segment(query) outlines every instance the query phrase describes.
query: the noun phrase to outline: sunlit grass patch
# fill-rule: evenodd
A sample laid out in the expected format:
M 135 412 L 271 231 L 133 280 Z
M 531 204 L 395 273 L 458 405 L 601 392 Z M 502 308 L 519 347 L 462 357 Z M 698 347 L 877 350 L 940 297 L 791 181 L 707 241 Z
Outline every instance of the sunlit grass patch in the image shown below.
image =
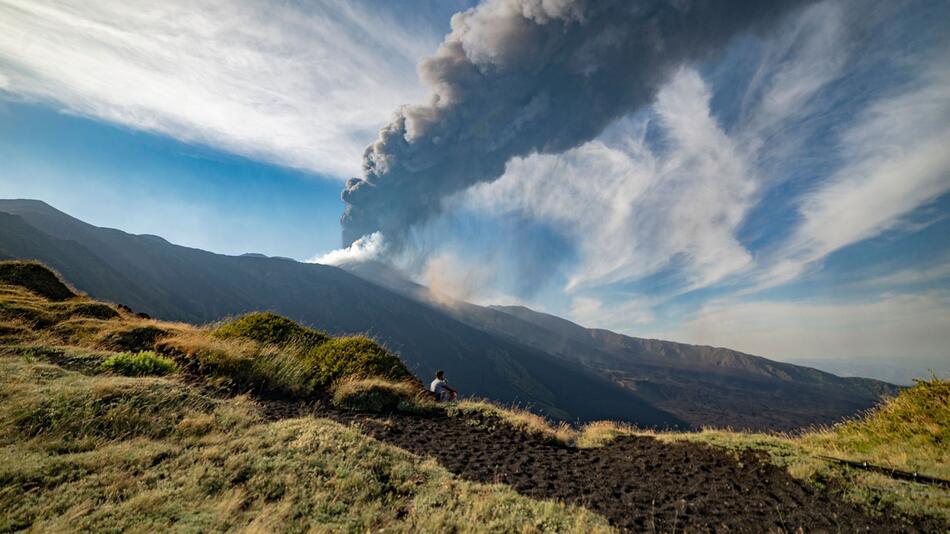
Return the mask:
M 465 400 L 447 405 L 448 415 L 461 415 L 471 417 L 493 418 L 499 420 L 517 430 L 531 436 L 547 441 L 567 445 L 572 444 L 577 436 L 576 429 L 565 423 L 554 424 L 543 417 L 526 410 L 510 407 L 503 407 L 491 402 L 478 400 Z
M 440 406 L 425 393 L 418 382 L 412 381 L 395 382 L 377 378 L 346 379 L 336 385 L 332 399 L 335 406 L 355 411 L 378 412 L 399 411 L 411 413 L 429 413 L 440 410 Z
M 415 379 L 399 358 L 371 339 L 361 336 L 349 336 L 347 337 L 333 338 L 309 350 L 303 357 L 316 369 L 315 378 L 325 385 L 330 385 L 341 379 L 352 377 L 362 378 L 377 377 L 398 381 Z
M 159 355 L 152 351 L 142 351 L 136 353 L 124 352 L 113 355 L 99 365 L 104 369 L 125 376 L 164 376 L 175 372 L 178 366 L 172 359 Z
M 873 462 L 884 466 L 928 475 L 950 480 L 950 381 L 934 378 L 930 380 L 921 380 L 895 397 L 883 402 L 863 416 L 814 432 L 803 435 L 801 441 L 805 446 L 828 455 L 854 460 Z
M 312 329 L 304 327 L 291 320 L 276 314 L 268 312 L 253 312 L 222 324 L 212 331 L 212 335 L 225 339 L 234 338 L 243 338 L 274 345 L 281 345 L 296 344 L 311 347 L 330 339 L 328 335 Z
M 595 421 L 587 424 L 581 427 L 578 432 L 575 441 L 576 446 L 580 448 L 592 448 L 605 446 L 619 437 L 629 435 L 643 435 L 647 432 L 632 425 L 613 421 Z

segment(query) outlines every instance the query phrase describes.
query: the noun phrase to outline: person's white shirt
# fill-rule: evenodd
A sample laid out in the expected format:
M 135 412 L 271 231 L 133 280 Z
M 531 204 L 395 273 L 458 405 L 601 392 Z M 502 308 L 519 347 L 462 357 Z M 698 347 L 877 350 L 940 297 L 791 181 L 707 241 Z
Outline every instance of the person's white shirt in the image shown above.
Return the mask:
M 438 399 L 442 399 L 445 389 L 444 389 L 447 383 L 444 379 L 435 378 L 430 385 L 430 391 L 434 393 Z

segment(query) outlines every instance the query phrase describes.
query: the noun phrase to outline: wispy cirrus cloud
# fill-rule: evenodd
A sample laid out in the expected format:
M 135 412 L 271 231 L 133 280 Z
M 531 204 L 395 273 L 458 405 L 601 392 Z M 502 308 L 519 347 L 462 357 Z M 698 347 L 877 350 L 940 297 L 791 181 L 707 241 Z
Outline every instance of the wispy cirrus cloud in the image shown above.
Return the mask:
M 844 162 L 840 169 L 800 200 L 801 223 L 776 255 L 758 287 L 767 287 L 781 284 L 797 278 L 808 266 L 834 252 L 854 243 L 873 237 L 896 226 L 903 216 L 950 191 L 950 141 L 950 68 L 937 63 L 927 68 L 906 88 L 896 95 L 878 100 L 862 113 L 854 125 L 843 134 L 839 151 Z
M 311 4 L 259 2 L 108 2 L 0 0 L 0 90 L 20 97 L 55 102 L 65 110 L 287 166 L 344 178 L 358 172 L 362 150 L 397 106 L 424 96 L 416 81 L 415 60 L 433 50 L 440 38 L 439 31 L 421 24 L 396 24 L 386 8 L 337 0 L 326 0 Z

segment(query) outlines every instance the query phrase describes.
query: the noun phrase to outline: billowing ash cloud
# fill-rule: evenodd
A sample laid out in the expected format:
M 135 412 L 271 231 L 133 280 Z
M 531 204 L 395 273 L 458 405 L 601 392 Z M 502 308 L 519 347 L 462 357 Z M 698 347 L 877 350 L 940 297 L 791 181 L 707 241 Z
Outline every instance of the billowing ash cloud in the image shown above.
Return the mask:
M 409 228 L 439 212 L 442 199 L 479 182 L 492 181 L 503 174 L 507 160 L 535 152 L 558 153 L 577 146 L 597 136 L 612 120 L 650 103 L 658 87 L 677 66 L 713 55 L 737 32 L 761 30 L 804 0 L 487 0 L 475 8 L 453 16 L 451 30 L 434 56 L 420 63 L 420 76 L 433 92 L 428 104 L 402 107 L 364 154 L 364 177 L 350 179 L 341 195 L 347 206 L 342 218 L 344 246 L 360 238 L 378 231 L 397 249 Z

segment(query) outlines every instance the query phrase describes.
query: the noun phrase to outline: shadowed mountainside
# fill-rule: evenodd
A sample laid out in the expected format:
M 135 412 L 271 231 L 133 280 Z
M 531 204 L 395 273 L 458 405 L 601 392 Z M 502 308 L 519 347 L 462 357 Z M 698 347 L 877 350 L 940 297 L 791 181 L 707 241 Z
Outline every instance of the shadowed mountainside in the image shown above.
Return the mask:
M 728 349 L 630 337 L 601 329 L 589 329 L 559 317 L 534 311 L 522 306 L 480 306 L 452 300 L 406 279 L 385 265 L 370 262 L 343 266 L 348 270 L 411 297 L 438 307 L 459 320 L 474 327 L 543 351 L 562 360 L 591 369 L 696 427 L 709 426 L 757 429 L 789 430 L 815 424 L 822 424 L 867 408 L 883 395 L 896 393 L 900 388 L 880 381 L 860 378 L 843 378 L 811 368 L 782 363 Z
M 0 200 L 0 257 L 39 260 L 60 272 L 72 285 L 98 299 L 122 303 L 157 318 L 202 323 L 257 310 L 270 310 L 336 335 L 365 332 L 400 354 L 411 371 L 421 378 L 427 378 L 438 368 L 445 369 L 453 383 L 465 393 L 528 406 L 553 418 L 569 420 L 616 419 L 647 426 L 685 427 L 681 420 L 589 370 L 535 349 L 469 326 L 432 307 L 408 298 L 335 267 L 253 256 L 227 256 L 175 245 L 155 236 L 138 235 L 92 226 L 36 200 Z

